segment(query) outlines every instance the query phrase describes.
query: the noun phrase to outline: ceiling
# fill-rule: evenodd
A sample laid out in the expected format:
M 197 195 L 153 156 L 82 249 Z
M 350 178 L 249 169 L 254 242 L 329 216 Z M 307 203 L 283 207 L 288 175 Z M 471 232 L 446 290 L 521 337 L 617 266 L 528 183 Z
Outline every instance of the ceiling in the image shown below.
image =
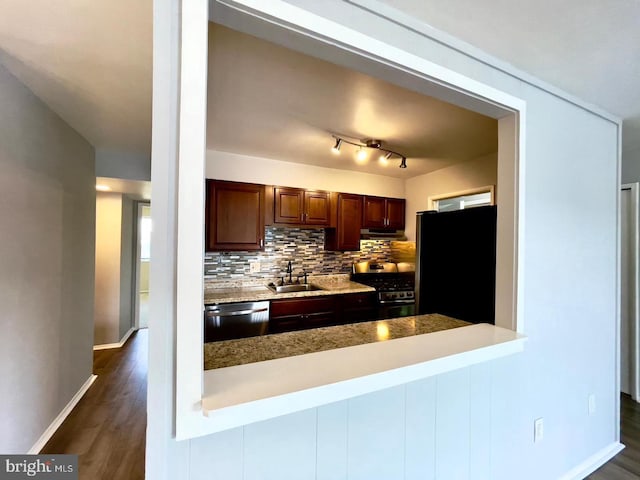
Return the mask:
M 96 186 L 100 186 L 102 191 L 123 193 L 135 200 L 148 201 L 151 199 L 151 181 L 145 181 L 129 180 L 107 177 L 96 177 Z
M 44 0 L 12 1 L 0 1 L 0 61 L 20 80 L 96 148 L 150 155 L 151 146 L 152 40 L 152 0 L 68 0 L 56 1 Z
M 150 154 L 151 135 L 152 43 L 152 0 L 60 0 L 2 1 L 0 20 L 0 62 L 94 146 L 108 150 Z M 371 5 L 384 3 L 459 38 L 538 77 L 625 119 L 623 141 L 625 150 L 640 145 L 640 30 L 640 3 L 636 0 L 563 0 L 515 1 L 493 0 L 381 0 Z M 290 149 L 289 159 L 312 162 L 315 155 L 324 157 L 318 161 L 347 165 L 346 155 L 330 159 L 323 154 L 331 145 L 328 131 L 361 137 L 378 136 L 409 157 L 407 173 L 422 164 L 445 165 L 448 157 L 439 137 L 430 136 L 425 125 L 435 126 L 444 137 L 453 127 L 420 116 L 408 92 L 336 67 L 327 76 L 344 82 L 338 103 L 330 86 L 325 85 L 324 71 L 316 70 L 322 62 L 299 57 L 303 70 L 288 66 L 286 82 L 267 91 L 246 90 L 227 111 L 227 122 L 237 121 L 237 111 L 248 108 L 246 97 L 254 102 L 254 115 L 245 118 L 246 132 L 229 132 L 253 146 L 244 148 L 256 154 L 281 157 L 278 147 L 267 147 L 274 136 Z M 226 76 L 226 87 L 235 91 L 242 85 L 270 85 L 281 74 L 262 67 L 250 78 Z M 209 131 L 209 143 L 217 149 L 231 149 L 230 140 L 217 131 L 231 130 L 218 118 L 216 131 Z M 304 85 L 300 91 L 291 84 L 293 77 L 300 77 L 324 93 L 306 98 Z M 265 127 L 257 111 L 275 107 L 280 117 Z M 404 116 L 419 119 L 410 125 L 402 121 Z M 286 57 L 285 53 L 275 48 L 274 55 Z M 238 49 L 254 40 L 245 38 Z M 394 101 L 378 102 L 381 95 Z M 460 150 L 454 154 L 462 159 L 465 153 Z M 288 127 L 297 121 L 297 131 Z M 426 160 L 411 161 L 412 155 Z M 239 67 L 247 64 L 238 58 Z M 264 44 L 261 52 L 271 48 Z M 310 153 L 302 154 L 307 145 Z M 416 102 L 429 103 L 425 98 Z
M 209 73 L 207 145 L 211 149 L 339 169 L 352 170 L 403 178 L 419 175 L 457 163 L 477 158 L 497 151 L 497 120 L 463 109 L 319 59 L 313 58 L 218 25 L 210 24 L 209 39 Z M 339 156 L 330 152 L 334 142 L 333 133 L 357 141 L 373 138 L 383 140 L 383 145 L 406 156 L 408 168 L 399 169 L 399 159 L 391 159 L 386 165 L 378 161 L 379 154 L 372 150 L 366 163 L 355 161 L 356 147 L 343 144 Z
M 538 0 L 534 1 L 522 0 L 380 0 L 384 3 L 476 47 L 576 96 L 623 118 L 623 151 L 640 147 L 640 0 Z

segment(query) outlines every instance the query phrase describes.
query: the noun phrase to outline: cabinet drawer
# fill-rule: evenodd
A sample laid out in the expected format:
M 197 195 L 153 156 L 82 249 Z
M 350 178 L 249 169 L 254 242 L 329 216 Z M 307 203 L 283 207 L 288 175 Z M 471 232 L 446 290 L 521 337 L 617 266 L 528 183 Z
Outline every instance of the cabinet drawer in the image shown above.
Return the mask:
M 375 292 L 366 292 L 364 293 L 359 293 L 342 295 L 341 302 L 343 309 L 356 308 L 375 307 Z
M 290 315 L 284 316 L 272 317 L 269 321 L 268 333 L 276 333 L 280 333 L 299 330 L 310 329 L 334 325 L 337 323 L 336 314 L 331 310 L 326 312 L 318 312 L 307 314 Z
M 322 297 L 316 297 L 300 299 L 293 299 L 273 300 L 271 303 L 271 318 L 292 315 L 310 314 L 314 313 L 331 311 L 335 310 L 336 300 L 336 296 L 326 296 Z

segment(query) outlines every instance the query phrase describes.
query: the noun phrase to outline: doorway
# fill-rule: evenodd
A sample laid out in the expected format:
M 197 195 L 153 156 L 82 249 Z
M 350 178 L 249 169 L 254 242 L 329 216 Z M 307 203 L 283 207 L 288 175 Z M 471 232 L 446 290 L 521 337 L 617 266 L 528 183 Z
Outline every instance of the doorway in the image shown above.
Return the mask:
M 639 210 L 639 183 L 622 185 L 620 202 L 621 230 L 620 234 L 621 242 L 621 267 L 620 272 L 621 276 L 620 341 L 620 388 L 622 392 L 628 394 L 637 402 L 640 397 L 639 387 L 640 381 L 640 353 L 639 324 L 640 320 L 639 301 L 639 278 L 638 251 L 640 246 L 638 218 Z
M 137 202 L 136 230 L 136 253 L 136 263 L 135 267 L 136 277 L 136 287 L 134 291 L 135 317 L 135 322 L 136 328 L 143 329 L 148 327 L 149 319 L 149 279 L 151 251 L 150 247 L 151 237 L 151 205 L 147 202 Z

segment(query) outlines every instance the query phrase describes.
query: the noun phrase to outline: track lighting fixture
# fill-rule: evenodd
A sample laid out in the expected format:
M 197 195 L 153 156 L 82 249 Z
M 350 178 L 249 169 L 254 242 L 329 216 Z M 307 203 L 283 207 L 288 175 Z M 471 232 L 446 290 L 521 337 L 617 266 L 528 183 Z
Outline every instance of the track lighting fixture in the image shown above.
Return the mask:
M 380 150 L 381 154 L 379 158 L 380 163 L 386 165 L 392 156 L 398 157 L 401 161 L 399 168 L 407 168 L 406 162 L 407 158 L 403 155 L 397 152 L 382 147 L 382 141 L 377 139 L 367 139 L 360 142 L 351 141 L 335 135 L 332 135 L 336 141 L 335 145 L 331 149 L 334 154 L 339 154 L 342 143 L 346 143 L 358 147 L 356 154 L 356 159 L 359 163 L 363 163 L 367 158 L 367 149 L 373 149 Z

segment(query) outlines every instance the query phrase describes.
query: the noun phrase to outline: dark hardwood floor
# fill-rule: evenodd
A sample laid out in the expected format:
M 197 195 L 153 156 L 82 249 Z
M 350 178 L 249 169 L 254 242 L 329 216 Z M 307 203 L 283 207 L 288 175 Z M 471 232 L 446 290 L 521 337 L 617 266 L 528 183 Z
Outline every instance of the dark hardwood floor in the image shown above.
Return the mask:
M 621 441 L 626 447 L 625 449 L 587 478 L 590 480 L 621 480 L 640 479 L 640 405 L 632 400 L 630 396 L 623 394 L 621 397 Z
M 147 357 L 148 346 L 147 329 L 133 333 L 125 345 L 121 349 L 99 350 L 94 352 L 94 373 L 99 377 L 40 453 L 79 454 L 79 480 L 131 480 L 144 479 L 146 423 Z

